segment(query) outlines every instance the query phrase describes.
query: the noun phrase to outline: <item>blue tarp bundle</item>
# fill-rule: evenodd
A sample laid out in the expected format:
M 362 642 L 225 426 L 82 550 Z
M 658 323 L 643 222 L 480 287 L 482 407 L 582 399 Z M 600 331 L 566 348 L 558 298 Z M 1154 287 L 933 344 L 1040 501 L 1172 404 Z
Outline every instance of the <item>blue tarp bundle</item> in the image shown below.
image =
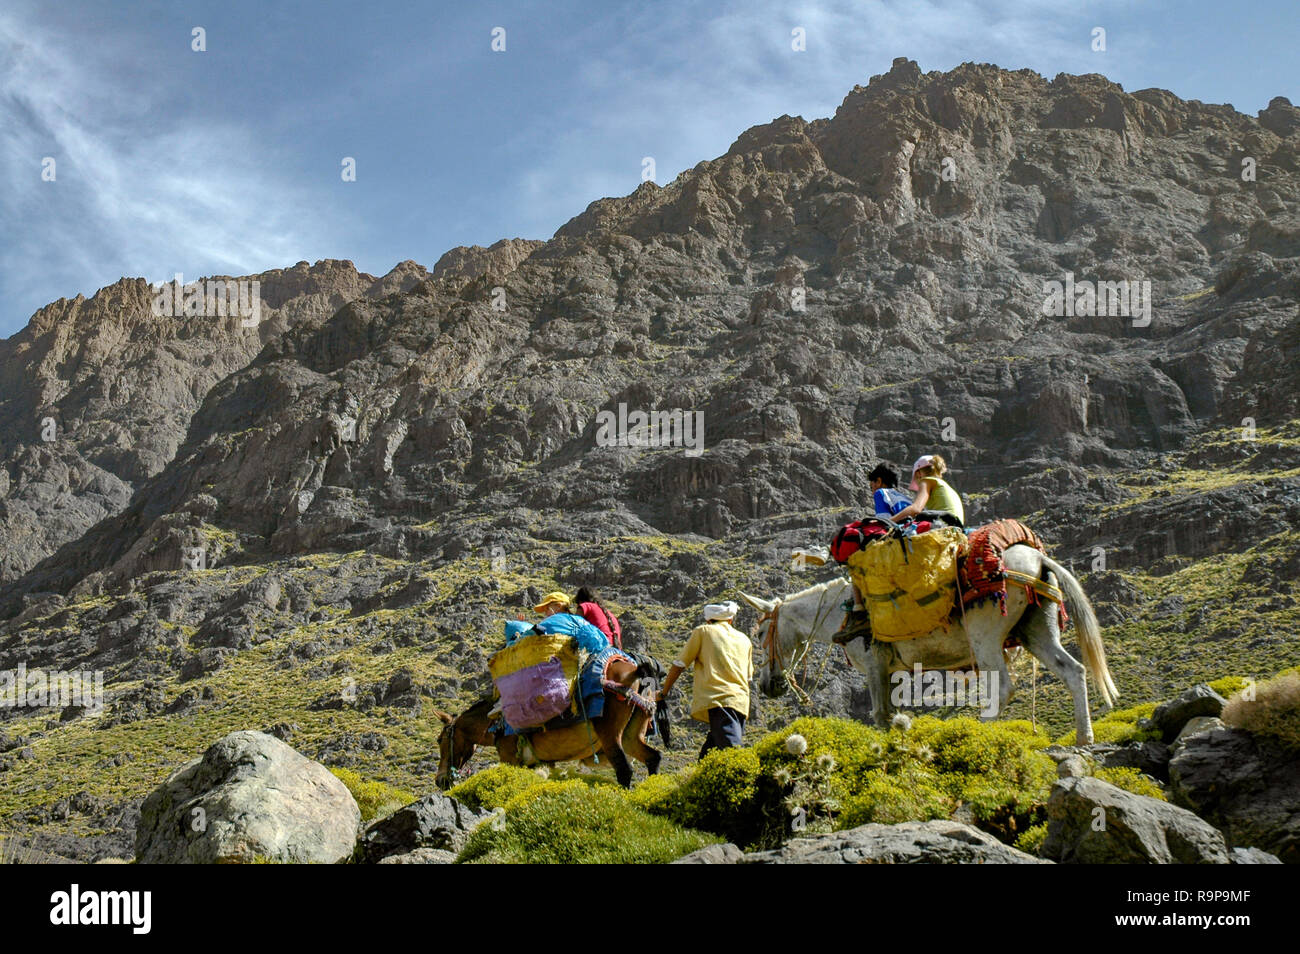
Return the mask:
M 607 636 L 596 627 L 585 619 L 574 614 L 558 613 L 534 623 L 518 620 L 506 621 L 504 629 L 507 647 L 522 637 L 537 632 L 553 635 L 557 634 L 572 637 L 580 650 L 594 655 L 611 645 Z
M 609 640 L 599 629 L 582 617 L 566 613 L 556 613 L 535 624 L 539 631 L 549 634 L 563 634 L 572 637 L 580 649 L 587 653 L 596 654 L 609 647 Z
M 507 646 L 513 645 L 519 639 L 534 632 L 534 624 L 520 620 L 508 620 L 505 624 L 504 630 Z

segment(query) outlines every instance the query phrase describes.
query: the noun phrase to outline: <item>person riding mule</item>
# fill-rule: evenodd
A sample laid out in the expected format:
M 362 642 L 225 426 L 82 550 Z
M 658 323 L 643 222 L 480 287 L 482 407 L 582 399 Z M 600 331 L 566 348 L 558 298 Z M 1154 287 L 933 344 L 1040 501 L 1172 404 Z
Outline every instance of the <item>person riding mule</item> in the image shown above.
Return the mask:
M 1003 648 L 1011 641 L 1017 641 L 1065 684 L 1073 697 L 1076 733 L 1080 745 L 1093 741 L 1087 681 L 1090 674 L 1105 704 L 1112 705 L 1119 695 L 1108 670 L 1100 629 L 1088 598 L 1071 571 L 1030 545 L 1016 542 L 1002 553 L 1007 575 L 1015 583 L 1007 587 L 1005 601 L 991 600 L 959 609 L 945 625 L 906 641 L 884 642 L 855 638 L 844 647 L 850 663 L 867 677 L 874 723 L 885 726 L 891 714 L 891 675 L 910 671 L 918 664 L 925 670 L 979 670 L 997 674 L 997 701 L 980 713 L 983 720 L 1004 712 L 1013 692 Z M 742 594 L 742 598 L 762 614 L 753 638 L 768 648 L 759 675 L 759 687 L 768 695 L 789 682 L 784 676 L 807 654 L 811 640 L 831 643 L 840 626 L 841 615 L 833 610 L 850 597 L 851 581 L 840 577 L 774 601 Z M 1061 644 L 1061 620 L 1053 597 L 1067 603 L 1074 620 L 1083 664 L 1067 653 Z
M 587 620 L 566 594 L 557 591 L 549 594 L 533 609 L 544 617 L 533 626 L 538 632 L 550 634 L 562 634 L 572 637 L 584 652 L 596 653 L 612 644 L 607 634 Z
M 891 519 L 911 504 L 913 500 L 897 490 L 898 476 L 887 464 L 880 463 L 868 475 L 869 486 L 872 492 L 873 511 L 875 515 Z
M 628 755 L 644 763 L 649 774 L 655 774 L 663 756 L 646 742 L 647 731 L 656 715 L 651 702 L 657 688 L 658 664 L 653 662 L 637 664 L 620 655 L 610 660 L 603 675 L 603 713 L 597 717 L 529 734 L 508 734 L 493 713 L 495 697 L 485 697 L 456 718 L 443 711 L 435 712 L 444 725 L 439 737 L 439 767 L 434 781 L 443 790 L 455 782 L 478 746 L 495 746 L 501 763 L 517 765 L 550 764 L 565 761 L 586 761 L 604 754 L 614 768 L 619 785 L 630 787 L 632 776 Z M 666 710 L 659 725 L 660 735 L 670 744 Z
M 594 590 L 584 585 L 578 589 L 574 599 L 574 611 L 600 630 L 615 648 L 622 650 L 623 648 L 621 624 L 617 617 L 605 607 Z
M 924 512 L 951 513 L 960 525 L 965 526 L 964 507 L 960 496 L 943 478 L 948 469 L 945 461 L 939 454 L 921 456 L 915 462 L 912 469 L 912 478 L 909 487 L 916 495 L 910 505 L 892 515 L 895 521 L 900 522 L 917 518 Z

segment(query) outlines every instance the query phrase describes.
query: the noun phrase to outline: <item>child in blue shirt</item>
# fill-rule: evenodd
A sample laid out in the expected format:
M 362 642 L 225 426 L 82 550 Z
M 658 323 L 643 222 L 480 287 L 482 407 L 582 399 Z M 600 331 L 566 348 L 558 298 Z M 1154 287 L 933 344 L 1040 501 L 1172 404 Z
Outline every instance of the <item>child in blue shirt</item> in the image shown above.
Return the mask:
M 908 496 L 897 490 L 898 474 L 882 462 L 868 476 L 873 494 L 874 511 L 876 515 L 892 517 L 911 505 L 912 501 Z

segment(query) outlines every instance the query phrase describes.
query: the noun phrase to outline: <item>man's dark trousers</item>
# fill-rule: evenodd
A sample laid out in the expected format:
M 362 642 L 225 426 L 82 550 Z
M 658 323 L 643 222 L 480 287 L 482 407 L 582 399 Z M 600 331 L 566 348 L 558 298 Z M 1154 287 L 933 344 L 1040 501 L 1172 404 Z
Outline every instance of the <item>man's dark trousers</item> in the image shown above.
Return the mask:
M 715 707 L 708 711 L 710 728 L 708 736 L 700 752 L 700 758 L 713 749 L 722 749 L 741 745 L 746 716 L 729 707 Z

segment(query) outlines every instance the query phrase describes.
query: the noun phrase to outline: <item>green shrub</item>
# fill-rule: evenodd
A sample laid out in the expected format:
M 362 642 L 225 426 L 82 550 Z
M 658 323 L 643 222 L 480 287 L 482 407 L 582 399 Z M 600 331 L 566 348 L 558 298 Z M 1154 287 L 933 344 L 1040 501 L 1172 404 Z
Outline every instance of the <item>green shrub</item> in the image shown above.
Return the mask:
M 1045 804 L 1056 776 L 1054 762 L 1045 753 L 1048 737 L 1025 721 L 982 722 L 966 717 L 946 719 L 920 715 L 905 729 L 878 730 L 846 719 L 806 717 L 763 737 L 752 750 L 736 748 L 712 752 L 686 776 L 649 778 L 625 796 L 628 803 L 687 828 L 710 832 L 746 847 L 769 847 L 789 837 L 792 818 L 802 818 L 804 831 L 844 829 L 871 822 L 893 823 L 949 817 L 962 807 L 979 827 L 1008 843 L 1045 820 Z M 793 747 L 786 745 L 795 734 L 804 740 Z M 1140 786 L 1139 780 L 1122 778 L 1123 785 Z
M 908 821 L 921 821 L 948 817 L 955 806 L 953 801 L 942 789 L 936 773 L 926 766 L 911 763 L 892 773 L 878 769 L 865 773 L 843 802 L 843 810 L 836 820 L 836 827 L 842 830 L 873 822 L 890 824 Z
M 1226 699 L 1239 692 L 1253 681 L 1241 676 L 1226 676 L 1207 684 L 1210 688 Z
M 737 747 L 711 751 L 673 791 L 654 803 L 653 810 L 681 826 L 715 833 L 741 844 L 748 844 L 756 838 L 761 822 L 761 806 L 757 799 L 761 769 L 759 758 L 753 749 Z
M 581 792 L 590 789 L 583 782 L 577 779 L 571 779 L 560 781 L 553 781 L 542 779 L 540 784 L 524 788 L 504 801 L 499 807 L 503 808 L 507 813 L 512 811 L 519 812 L 525 809 L 534 801 L 542 796 L 566 791 Z
M 337 767 L 329 769 L 348 789 L 360 809 L 362 822 L 367 822 L 384 817 L 416 800 L 415 795 L 378 780 L 365 780 L 356 771 L 346 768 Z
M 1126 791 L 1160 800 L 1167 801 L 1164 791 L 1159 784 L 1143 774 L 1135 767 L 1099 767 L 1093 773 L 1095 777 Z
M 1023 721 L 980 722 L 967 717 L 942 720 L 926 715 L 915 720 L 908 736 L 914 745 L 927 746 L 933 753 L 933 762 L 939 771 L 966 774 L 997 774 L 1016 779 L 1027 779 L 1031 774 L 1030 765 L 1051 763 L 1044 754 L 1032 759 L 1028 753 L 1037 753 L 1049 744 L 1047 737 Z
M 1094 742 L 1124 744 L 1133 741 L 1144 741 L 1159 738 L 1159 731 L 1139 729 L 1136 724 L 1139 718 L 1149 718 L 1159 703 L 1149 702 L 1123 710 L 1112 711 L 1093 723 Z M 1076 744 L 1076 732 L 1072 730 L 1057 740 L 1057 744 L 1072 746 Z
M 647 777 L 625 794 L 628 800 L 637 807 L 652 813 L 661 813 L 667 801 L 680 785 L 680 777 L 661 773 Z
M 947 817 L 959 806 L 966 805 L 978 826 L 1007 841 L 1044 817 L 1045 803 L 1056 776 L 1054 762 L 1041 751 L 1049 744 L 1047 736 L 1024 721 L 981 722 L 967 717 L 947 719 L 919 715 L 906 730 L 893 728 L 886 732 L 843 719 L 802 718 L 783 730 L 768 735 L 755 746 L 764 768 L 758 794 L 763 812 L 775 820 L 782 813 L 771 804 L 773 792 L 787 811 L 795 801 L 813 818 L 819 813 L 833 819 L 833 828 L 844 829 L 870 822 L 893 823 Z M 829 755 L 836 762 L 824 784 L 815 780 L 814 760 Z M 785 742 L 797 732 L 808 742 L 805 756 L 788 753 Z M 770 839 L 774 833 L 770 824 L 763 834 Z
M 928 715 L 915 719 L 906 739 L 914 758 L 933 767 L 941 790 L 956 803 L 969 808 L 978 827 L 1008 842 L 1020 832 L 1043 819 L 1047 797 L 1056 778 L 1055 764 L 1042 750 L 1049 744 L 1046 735 L 1024 721 L 981 722 L 967 717 L 942 720 Z
M 802 717 L 783 729 L 768 734 L 755 745 L 754 749 L 765 769 L 781 764 L 791 765 L 797 758 L 786 750 L 786 743 L 790 736 L 799 734 L 807 741 L 807 750 L 803 758 L 814 759 L 823 754 L 832 754 L 841 770 L 849 771 L 872 758 L 871 751 L 873 746 L 883 746 L 889 734 L 849 719 Z
M 1261 736 L 1268 737 L 1291 750 L 1300 751 L 1300 672 L 1288 670 L 1254 687 L 1253 693 L 1240 693 L 1229 700 L 1222 713 L 1222 719 L 1228 725 Z
M 1015 843 L 1016 848 L 1031 855 L 1039 856 L 1047 834 L 1048 824 L 1044 822 L 1032 826 L 1019 835 Z
M 719 840 L 704 833 L 682 829 L 665 818 L 653 816 L 636 807 L 620 791 L 606 786 L 592 786 L 576 781 L 538 785 L 511 798 L 501 819 L 478 826 L 458 858 L 458 862 L 542 864 L 580 864 L 665 863 Z
M 472 808 L 493 809 L 504 807 L 509 800 L 518 794 L 546 783 L 546 778 L 536 771 L 518 766 L 500 764 L 474 774 L 448 791 L 449 795 Z

